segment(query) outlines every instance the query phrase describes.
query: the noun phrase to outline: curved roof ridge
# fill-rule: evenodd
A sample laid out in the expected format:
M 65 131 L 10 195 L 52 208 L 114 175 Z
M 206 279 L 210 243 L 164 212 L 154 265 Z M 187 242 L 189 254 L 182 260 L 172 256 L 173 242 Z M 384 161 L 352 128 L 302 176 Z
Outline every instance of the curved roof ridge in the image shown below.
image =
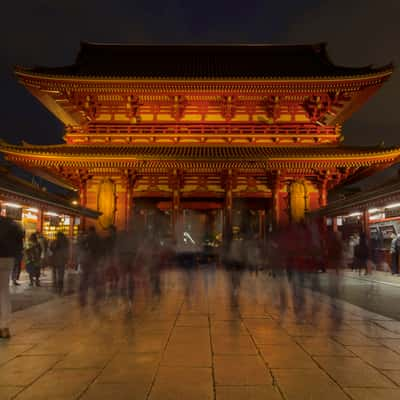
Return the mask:
M 156 47 L 160 46 L 170 47 L 168 46 L 189 47 L 221 47 L 225 46 L 230 47 L 289 47 L 306 47 L 318 49 L 323 47 L 327 45 L 327 42 L 303 43 L 273 43 L 239 42 L 235 43 L 223 42 L 216 43 L 198 42 L 197 43 L 181 42 L 158 43 L 134 42 L 104 42 L 84 41 L 80 41 L 81 46 L 127 46 L 141 46 Z
M 393 64 L 388 64 L 381 67 L 364 66 L 360 67 L 348 67 L 334 64 L 327 53 L 327 46 L 325 42 L 306 44 L 241 43 L 172 43 L 168 44 L 156 43 L 106 43 L 86 42 L 82 41 L 74 64 L 60 67 L 35 67 L 31 68 L 17 67 L 17 71 L 29 71 L 35 74 L 53 76 L 74 77 L 78 78 L 87 77 L 109 79 L 119 78 L 150 79 L 182 78 L 187 79 L 206 79 L 237 78 L 248 79 L 257 78 L 261 79 L 278 78 L 328 78 L 360 76 L 388 70 L 393 68 Z

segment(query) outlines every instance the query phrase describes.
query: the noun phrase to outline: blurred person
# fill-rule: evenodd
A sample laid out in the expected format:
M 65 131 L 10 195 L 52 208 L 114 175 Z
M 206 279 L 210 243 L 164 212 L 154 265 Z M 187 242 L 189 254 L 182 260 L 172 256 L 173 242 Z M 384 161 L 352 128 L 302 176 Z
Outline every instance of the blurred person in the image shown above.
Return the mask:
M 232 238 L 232 239 L 228 245 L 228 250 L 226 255 L 225 253 L 225 260 L 228 267 L 238 267 L 244 265 L 244 252 L 245 248 L 243 239 L 239 232 L 234 232 Z
M 96 291 L 99 278 L 98 273 L 99 262 L 102 252 L 101 240 L 97 234 L 96 230 L 92 225 L 85 234 L 83 233 L 78 244 L 79 255 L 81 268 L 80 293 L 80 304 L 84 307 L 87 303 L 87 298 L 90 285 Z M 96 299 L 99 298 L 97 294 Z
M 24 250 L 25 256 L 25 261 L 26 269 L 29 275 L 30 281 L 30 286 L 36 285 L 36 286 L 40 286 L 41 261 L 41 247 L 38 241 L 37 234 L 33 232 L 29 237 Z
M 356 245 L 355 250 L 356 266 L 359 272 L 360 276 L 363 268 L 365 270 L 364 274 L 367 275 L 370 273 L 368 270 L 369 248 L 367 237 L 364 231 L 360 235 L 359 245 Z
M 137 249 L 137 244 L 134 236 L 130 234 L 126 231 L 122 231 L 118 236 L 116 242 L 117 255 L 118 259 L 118 263 L 120 267 L 121 273 L 121 279 L 122 283 L 121 292 L 122 295 L 126 294 L 129 310 L 130 312 L 132 307 L 134 299 L 135 291 L 135 278 L 134 274 L 136 265 L 135 261 Z
M 325 263 L 328 269 L 334 269 L 337 273 L 343 265 L 343 246 L 340 234 L 340 232 L 334 232 L 328 231 L 326 237 L 326 244 L 325 242 L 326 250 L 326 258 Z
M 346 264 L 345 267 L 350 267 L 352 271 L 353 270 L 355 269 L 355 261 L 354 250 L 359 241 L 359 239 L 357 235 L 351 235 L 348 240 L 345 247 L 344 255 Z
M 158 301 L 161 295 L 161 288 L 160 265 L 160 242 L 156 234 L 152 233 L 148 233 L 146 238 L 139 244 L 138 252 L 143 268 L 147 273 L 149 279 L 151 290 L 152 295 L 154 299 Z
M 64 279 L 65 269 L 68 262 L 69 254 L 69 241 L 65 234 L 61 232 L 57 232 L 55 240 L 51 243 L 50 247 L 52 254 L 53 281 L 54 287 L 58 294 L 62 294 L 64 286 Z
M 19 286 L 20 284 L 18 281 L 20 277 L 21 269 L 21 264 L 23 259 L 24 253 L 24 239 L 25 233 L 26 232 L 22 231 L 22 234 L 18 243 L 18 250 L 16 255 L 14 259 L 14 263 L 11 275 L 11 278 L 14 286 Z
M 42 233 L 38 232 L 36 234 L 38 242 L 40 246 L 41 253 L 40 254 L 40 267 L 44 277 L 45 273 L 43 272 L 46 270 L 45 269 L 48 265 L 49 259 L 51 255 L 51 252 L 49 248 L 49 244 L 47 239 Z
M 117 289 L 119 280 L 119 270 L 117 264 L 117 255 L 116 251 L 117 239 L 117 231 L 115 225 L 110 225 L 107 231 L 108 231 L 107 236 L 103 240 L 104 249 L 103 247 L 104 254 L 105 272 L 107 281 L 110 282 L 110 288 L 113 292 Z
M 392 234 L 392 239 L 390 248 L 391 260 L 391 269 L 392 275 L 396 275 L 399 274 L 399 265 L 400 245 L 400 235 Z
M 15 259 L 21 255 L 21 245 L 23 238 L 23 233 L 21 228 L 12 219 L 0 216 L 0 338 L 6 339 L 10 337 L 11 303 L 10 299 L 9 284 L 10 273 L 15 263 Z

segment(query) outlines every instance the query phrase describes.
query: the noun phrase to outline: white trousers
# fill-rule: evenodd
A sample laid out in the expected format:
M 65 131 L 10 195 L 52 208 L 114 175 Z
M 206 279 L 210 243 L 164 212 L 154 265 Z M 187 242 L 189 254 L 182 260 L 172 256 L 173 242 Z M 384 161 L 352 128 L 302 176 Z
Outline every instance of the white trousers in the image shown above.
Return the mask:
M 14 258 L 8 258 L 0 257 L 0 329 L 9 328 L 11 317 L 11 304 L 9 286 L 10 273 L 11 273 L 14 263 Z

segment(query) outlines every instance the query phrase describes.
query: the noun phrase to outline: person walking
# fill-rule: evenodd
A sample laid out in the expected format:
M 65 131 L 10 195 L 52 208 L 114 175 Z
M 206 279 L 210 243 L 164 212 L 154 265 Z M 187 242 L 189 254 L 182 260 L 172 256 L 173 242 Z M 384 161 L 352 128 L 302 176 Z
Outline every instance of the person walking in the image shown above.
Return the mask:
M 20 284 L 18 281 L 20 277 L 21 269 L 21 264 L 23 259 L 24 251 L 24 239 L 25 233 L 21 230 L 22 234 L 18 241 L 16 250 L 17 252 L 16 256 L 14 259 L 14 263 L 13 268 L 11 274 L 11 278 L 14 286 L 19 286 Z
M 355 257 L 357 261 L 357 267 L 359 271 L 359 275 L 361 275 L 361 271 L 364 267 L 365 273 L 363 274 L 367 275 L 370 273 L 368 269 L 369 250 L 368 240 L 366 235 L 363 231 L 360 235 L 359 245 L 358 243 L 355 248 Z
M 9 284 L 10 274 L 15 262 L 21 251 L 20 247 L 23 239 L 23 233 L 21 228 L 11 219 L 0 216 L 0 339 L 10 338 L 11 303 L 10 299 Z
M 44 236 L 42 233 L 37 232 L 36 234 L 38 242 L 39 243 L 41 252 L 40 257 L 40 268 L 41 272 L 45 277 L 45 270 L 48 264 L 49 260 L 49 248 L 48 241 Z
M 32 233 L 29 238 L 25 248 L 25 261 L 26 269 L 29 275 L 30 279 L 30 286 L 33 286 L 36 282 L 36 286 L 40 286 L 40 271 L 41 263 L 40 265 L 41 257 L 41 247 L 38 241 L 37 235 L 34 233 Z
M 85 234 L 82 235 L 78 244 L 81 269 L 80 292 L 80 303 L 83 307 L 87 304 L 87 300 L 89 288 L 91 285 L 96 291 L 96 301 L 99 296 L 99 290 L 98 286 L 100 278 L 98 268 L 102 251 L 102 243 L 94 227 L 92 225 Z
M 56 239 L 52 242 L 50 247 L 52 254 L 53 281 L 54 287 L 58 294 L 62 294 L 64 286 L 64 280 L 65 268 L 67 264 L 69 256 L 69 241 L 65 234 L 61 232 L 57 232 Z

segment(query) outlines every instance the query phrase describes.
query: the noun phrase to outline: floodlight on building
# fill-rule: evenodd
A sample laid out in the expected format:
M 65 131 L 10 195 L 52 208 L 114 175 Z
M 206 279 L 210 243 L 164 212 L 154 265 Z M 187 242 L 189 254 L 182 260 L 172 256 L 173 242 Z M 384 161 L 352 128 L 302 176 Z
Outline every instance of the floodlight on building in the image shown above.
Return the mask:
M 349 214 L 348 213 L 347 217 L 353 217 L 360 216 L 363 214 L 360 212 L 354 212 Z
M 23 213 L 23 217 L 27 219 L 34 220 L 38 220 L 38 216 L 35 214 L 31 212 L 26 212 L 28 213 Z
M 400 207 L 400 203 L 393 203 L 391 204 L 390 204 L 386 206 L 385 205 L 385 209 L 389 209 L 396 208 Z
M 22 208 L 22 205 L 15 203 L 7 202 L 3 204 L 5 205 L 3 206 L 14 208 Z
M 32 213 L 37 213 L 39 210 L 36 208 L 30 208 L 32 207 L 28 208 L 25 210 Z
M 382 219 L 384 219 L 385 216 L 384 213 L 379 213 L 374 215 L 373 215 L 369 217 L 369 220 L 372 221 Z
M 58 217 L 60 215 L 54 212 L 46 212 L 45 215 L 50 216 Z
M 78 205 L 78 201 L 76 200 L 74 200 L 70 203 L 72 203 L 72 205 Z
M 372 214 L 370 213 L 375 213 L 381 211 L 379 208 L 372 208 L 368 210 L 368 213 Z

